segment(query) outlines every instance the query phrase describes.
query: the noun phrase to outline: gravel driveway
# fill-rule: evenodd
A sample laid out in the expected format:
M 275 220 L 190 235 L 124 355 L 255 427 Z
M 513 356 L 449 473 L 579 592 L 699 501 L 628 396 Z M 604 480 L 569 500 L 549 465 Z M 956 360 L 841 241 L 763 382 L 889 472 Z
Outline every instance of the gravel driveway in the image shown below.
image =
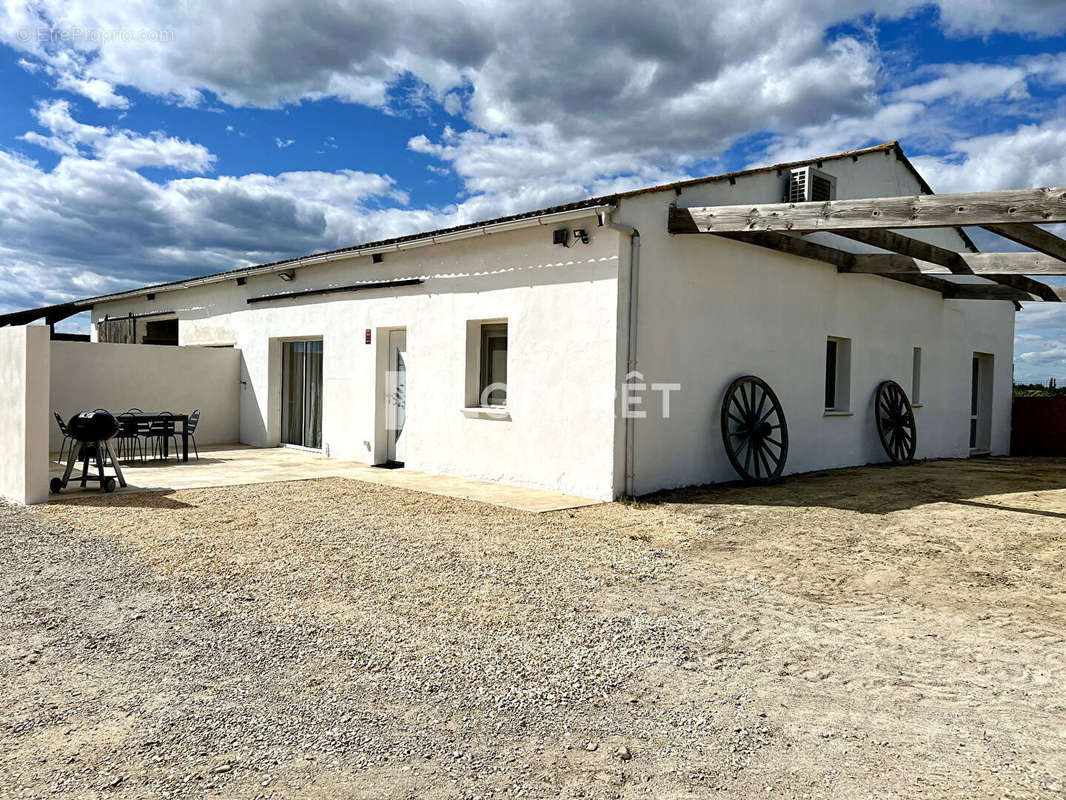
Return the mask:
M 0 507 L 0 700 L 0 797 L 708 797 L 799 796 L 1066 797 L 1066 582 L 1066 466 L 1060 461 L 936 463 L 896 470 L 863 468 L 792 479 L 775 488 L 678 492 L 640 506 L 616 504 L 538 515 L 339 479 L 75 500 L 30 510 Z

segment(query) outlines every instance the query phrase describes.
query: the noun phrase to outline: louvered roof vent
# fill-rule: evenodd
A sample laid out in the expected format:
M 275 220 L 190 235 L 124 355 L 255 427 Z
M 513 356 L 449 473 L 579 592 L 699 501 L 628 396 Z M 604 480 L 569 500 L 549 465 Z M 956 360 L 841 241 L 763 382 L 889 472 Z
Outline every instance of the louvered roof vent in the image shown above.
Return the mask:
M 810 202 L 820 202 L 836 199 L 836 177 L 814 167 L 810 165 L 791 169 L 788 175 L 784 200 L 789 203 Z

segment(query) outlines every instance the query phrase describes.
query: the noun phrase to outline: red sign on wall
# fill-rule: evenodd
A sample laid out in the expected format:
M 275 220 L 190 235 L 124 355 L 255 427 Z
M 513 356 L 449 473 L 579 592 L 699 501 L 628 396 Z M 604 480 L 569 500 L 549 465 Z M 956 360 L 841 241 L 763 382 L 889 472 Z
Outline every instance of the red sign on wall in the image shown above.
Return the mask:
M 371 329 L 365 329 L 365 343 L 369 345 L 372 341 L 372 336 Z

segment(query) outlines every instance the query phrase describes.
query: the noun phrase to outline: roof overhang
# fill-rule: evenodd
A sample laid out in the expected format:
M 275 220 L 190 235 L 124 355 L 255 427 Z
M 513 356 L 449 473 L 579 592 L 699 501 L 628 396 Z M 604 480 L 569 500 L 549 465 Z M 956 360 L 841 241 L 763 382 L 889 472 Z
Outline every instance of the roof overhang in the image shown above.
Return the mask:
M 53 325 L 58 322 L 86 310 L 75 302 L 65 303 L 18 311 L 0 315 L 0 326 L 27 325 L 43 318 L 46 324 Z
M 237 270 L 84 299 L 73 302 L 84 310 L 98 304 L 140 297 L 144 295 L 188 289 L 243 278 L 274 274 L 290 270 L 399 251 L 491 235 L 526 228 L 552 225 L 571 220 L 596 216 L 614 208 L 613 204 L 599 203 L 574 209 L 467 227 L 460 230 L 430 233 L 385 243 L 377 243 L 318 254 Z

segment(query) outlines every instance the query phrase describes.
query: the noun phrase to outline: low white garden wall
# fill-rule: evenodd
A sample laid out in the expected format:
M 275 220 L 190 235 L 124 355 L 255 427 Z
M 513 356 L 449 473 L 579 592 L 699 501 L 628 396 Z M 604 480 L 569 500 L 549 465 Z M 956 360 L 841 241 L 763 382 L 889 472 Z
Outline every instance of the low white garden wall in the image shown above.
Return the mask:
M 148 411 L 169 411 L 176 414 L 202 411 L 196 434 L 197 445 L 238 442 L 240 433 L 240 351 L 233 348 L 219 348 L 53 341 L 51 347 L 49 413 L 54 409 L 66 420 L 79 411 L 103 408 L 116 415 L 133 407 Z M 50 424 L 50 450 L 57 451 L 62 438 L 53 417 Z
M 24 504 L 40 502 L 47 498 L 49 474 L 48 459 L 48 409 L 50 345 L 48 328 L 41 326 L 0 327 L 0 493 L 5 499 Z

